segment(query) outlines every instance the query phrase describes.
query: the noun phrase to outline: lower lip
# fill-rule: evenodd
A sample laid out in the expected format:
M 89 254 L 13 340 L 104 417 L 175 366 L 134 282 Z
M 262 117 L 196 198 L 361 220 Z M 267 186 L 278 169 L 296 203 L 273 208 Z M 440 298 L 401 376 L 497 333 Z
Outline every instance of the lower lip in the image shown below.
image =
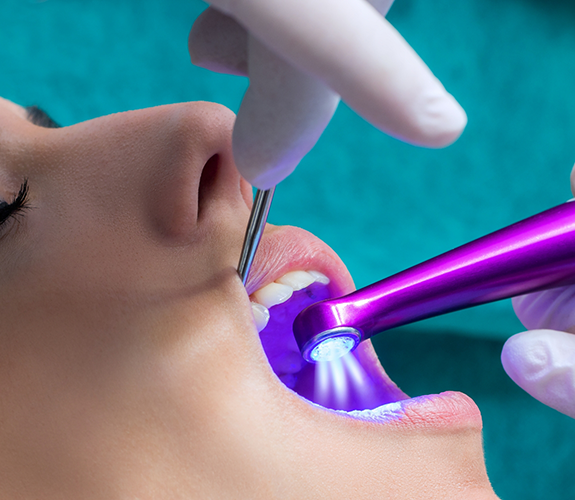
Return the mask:
M 381 424 L 397 426 L 403 428 L 434 429 L 438 430 L 448 428 L 452 431 L 454 427 L 477 428 L 482 428 L 482 421 L 480 412 L 473 400 L 463 393 L 450 391 L 434 395 L 427 395 L 386 404 L 370 410 L 355 410 L 351 411 L 335 410 L 326 410 L 351 418 L 376 424 Z

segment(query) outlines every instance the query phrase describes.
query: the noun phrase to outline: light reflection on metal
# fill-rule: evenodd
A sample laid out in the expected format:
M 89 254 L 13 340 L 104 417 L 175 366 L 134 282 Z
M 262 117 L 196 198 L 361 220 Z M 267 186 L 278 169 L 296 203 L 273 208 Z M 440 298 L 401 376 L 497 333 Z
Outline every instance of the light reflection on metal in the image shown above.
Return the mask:
M 304 358 L 313 363 L 310 353 L 317 344 L 330 338 L 350 334 L 357 336 L 357 344 L 385 330 L 465 308 L 546 289 L 575 284 L 575 203 L 568 202 L 495 232 L 343 297 L 315 303 L 300 313 L 294 321 L 294 335 Z
M 246 285 L 250 269 L 262 236 L 264 231 L 271 204 L 275 190 L 275 186 L 268 190 L 257 190 L 248 223 L 238 266 L 238 272 L 244 286 Z

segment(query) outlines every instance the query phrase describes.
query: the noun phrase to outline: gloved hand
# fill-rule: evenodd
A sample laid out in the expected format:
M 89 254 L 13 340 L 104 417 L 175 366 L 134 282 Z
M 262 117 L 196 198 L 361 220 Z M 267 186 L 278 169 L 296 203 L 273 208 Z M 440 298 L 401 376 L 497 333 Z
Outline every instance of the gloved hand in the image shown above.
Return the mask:
M 509 376 L 524 390 L 543 403 L 575 419 L 575 334 L 575 286 L 570 286 L 527 295 L 513 299 L 514 309 L 524 326 L 531 330 L 511 337 L 504 346 L 502 354 L 502 363 Z
M 458 138 L 466 123 L 466 114 L 405 41 L 384 18 L 394 0 L 211 0 L 211 6 L 199 16 L 192 28 L 188 41 L 192 63 L 215 71 L 250 76 L 250 85 L 239 110 L 233 133 L 234 158 L 241 174 L 254 186 L 265 189 L 277 184 L 291 173 L 306 153 L 313 147 L 333 115 L 341 97 L 353 109 L 376 127 L 407 142 L 428 147 L 443 147 Z
M 502 362 L 506 373 L 524 390 L 543 403 L 575 419 L 575 286 L 567 286 L 514 298 L 513 305 L 515 312 L 522 323 L 530 331 L 518 334 L 510 338 L 503 347 Z M 571 189 L 575 194 L 575 166 L 571 174 Z

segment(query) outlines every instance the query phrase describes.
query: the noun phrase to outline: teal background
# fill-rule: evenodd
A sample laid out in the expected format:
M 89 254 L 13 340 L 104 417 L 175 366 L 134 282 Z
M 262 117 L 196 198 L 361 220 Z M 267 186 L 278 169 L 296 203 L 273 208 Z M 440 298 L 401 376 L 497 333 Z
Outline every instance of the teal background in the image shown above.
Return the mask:
M 358 286 L 365 285 L 570 198 L 569 175 L 574 160 L 575 114 L 575 3 L 560 0 L 397 0 L 388 17 L 465 108 L 470 122 L 458 143 L 444 150 L 427 150 L 400 143 L 381 134 L 342 104 L 322 138 L 297 171 L 278 188 L 270 219 L 273 223 L 303 226 L 330 244 L 346 262 Z M 206 5 L 198 0 L 48 0 L 43 2 L 6 0 L 0 4 L 0 95 L 24 105 L 39 104 L 64 126 L 113 112 L 191 100 L 217 101 L 236 111 L 247 84 L 245 79 L 210 73 L 190 65 L 186 45 L 189 27 Z M 402 388 L 413 395 L 452 389 L 463 390 L 475 399 L 484 415 L 486 460 L 495 491 L 504 499 L 573 498 L 572 465 L 575 461 L 575 422 L 539 404 L 520 391 L 504 374 L 498 360 L 503 340 L 522 329 L 507 301 L 437 318 L 381 336 L 375 342 L 385 367 Z

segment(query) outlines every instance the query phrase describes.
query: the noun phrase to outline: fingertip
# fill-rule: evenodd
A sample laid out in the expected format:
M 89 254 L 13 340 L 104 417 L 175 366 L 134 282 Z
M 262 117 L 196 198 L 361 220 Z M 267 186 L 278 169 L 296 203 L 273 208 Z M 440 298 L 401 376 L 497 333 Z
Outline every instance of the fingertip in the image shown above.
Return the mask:
M 541 377 L 543 371 L 548 365 L 549 358 L 545 333 L 548 331 L 535 330 L 517 334 L 508 339 L 504 345 L 502 350 L 501 357 L 502 364 L 509 377 L 520 386 L 525 389 L 524 385 L 528 382 L 536 380 Z
M 252 186 L 261 190 L 267 190 L 277 185 L 294 171 L 298 163 L 296 162 L 285 164 L 277 164 L 273 167 L 267 169 L 257 168 L 263 164 L 259 158 L 252 158 L 252 161 L 244 162 L 244 156 L 240 155 L 236 163 L 243 178 Z
M 442 89 L 436 89 L 423 93 L 420 101 L 419 108 L 416 112 L 416 131 L 418 136 L 414 142 L 418 142 L 422 146 L 434 148 L 440 148 L 448 146 L 457 140 L 461 135 L 467 124 L 467 115 L 462 107 L 453 96 Z
M 509 376 L 515 383 L 532 396 L 547 405 L 565 414 L 575 418 L 575 336 L 569 333 L 551 330 L 534 330 L 518 334 L 508 339 L 503 348 L 501 356 L 502 365 Z
M 212 7 L 209 7 L 198 16 L 191 29 L 188 38 L 188 50 L 192 64 L 216 72 L 241 76 L 247 76 L 247 44 L 248 36 L 246 30 L 232 18 Z

